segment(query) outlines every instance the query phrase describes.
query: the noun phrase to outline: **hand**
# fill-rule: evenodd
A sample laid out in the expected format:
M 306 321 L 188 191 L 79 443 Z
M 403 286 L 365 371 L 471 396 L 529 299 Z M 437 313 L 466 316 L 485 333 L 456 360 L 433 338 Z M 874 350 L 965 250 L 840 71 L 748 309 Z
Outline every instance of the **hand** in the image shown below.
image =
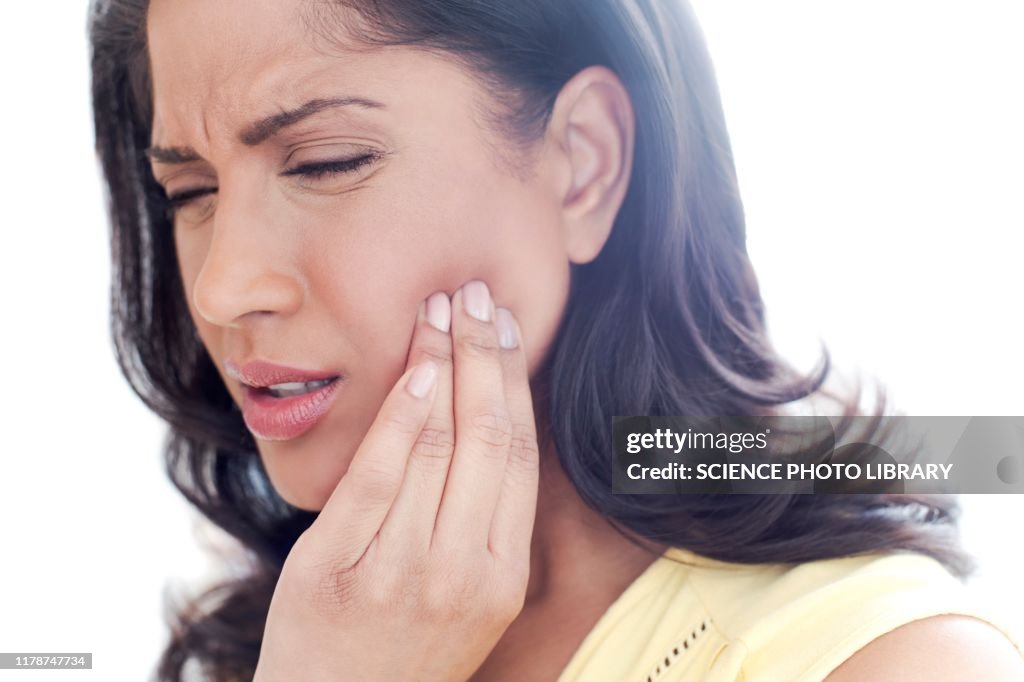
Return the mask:
M 255 679 L 261 682 L 380 680 L 466 681 L 482 663 L 523 607 L 529 571 L 529 557 L 537 497 L 538 449 L 526 358 L 518 327 L 508 311 L 494 308 L 486 285 L 476 280 L 456 291 L 450 303 L 443 292 L 435 293 L 420 309 L 405 372 L 388 395 L 347 470 L 314 523 L 295 543 L 285 562 L 271 602 Z M 429 324 L 428 317 L 445 328 L 450 317 L 450 334 Z

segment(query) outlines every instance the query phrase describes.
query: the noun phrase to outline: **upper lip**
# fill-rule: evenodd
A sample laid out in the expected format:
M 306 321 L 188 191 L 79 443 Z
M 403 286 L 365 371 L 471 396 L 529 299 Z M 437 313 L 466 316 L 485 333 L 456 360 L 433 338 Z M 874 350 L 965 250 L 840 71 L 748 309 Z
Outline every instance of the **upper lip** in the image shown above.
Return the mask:
M 297 382 L 303 383 L 340 377 L 339 373 L 331 370 L 307 370 L 281 365 L 267 361 L 257 359 L 239 363 L 229 360 L 225 362 L 226 373 L 231 377 L 253 388 L 261 388 L 278 384 Z

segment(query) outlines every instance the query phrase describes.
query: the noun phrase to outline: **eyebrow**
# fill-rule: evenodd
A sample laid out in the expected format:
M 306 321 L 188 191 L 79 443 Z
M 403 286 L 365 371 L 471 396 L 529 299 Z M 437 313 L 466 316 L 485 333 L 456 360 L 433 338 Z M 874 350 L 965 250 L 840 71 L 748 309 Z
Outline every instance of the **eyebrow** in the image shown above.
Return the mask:
M 359 97 L 339 97 L 335 98 L 323 98 L 310 100 L 296 108 L 266 117 L 249 125 L 238 134 L 238 141 L 247 146 L 256 146 L 271 138 L 283 129 L 326 109 L 348 106 L 356 106 L 369 109 L 382 109 L 386 106 L 379 102 Z M 199 154 L 190 147 L 169 147 L 151 146 L 145 150 L 145 155 L 153 161 L 168 164 L 180 164 L 200 160 Z

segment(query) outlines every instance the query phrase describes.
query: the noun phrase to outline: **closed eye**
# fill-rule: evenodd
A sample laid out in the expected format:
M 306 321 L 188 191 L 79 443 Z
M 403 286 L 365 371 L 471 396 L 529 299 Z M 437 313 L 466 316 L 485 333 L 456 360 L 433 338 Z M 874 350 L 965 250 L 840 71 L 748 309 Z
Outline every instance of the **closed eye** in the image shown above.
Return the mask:
M 280 174 L 284 176 L 300 176 L 318 180 L 330 176 L 353 172 L 364 166 L 377 160 L 380 156 L 377 152 L 350 159 L 307 163 L 285 171 Z M 173 210 L 183 206 L 200 197 L 213 193 L 217 190 L 216 186 L 205 188 L 193 188 L 171 195 L 167 195 L 167 199 Z
M 285 171 L 281 174 L 287 176 L 298 175 L 315 179 L 341 173 L 352 172 L 378 159 L 380 155 L 372 153 L 351 159 L 334 161 L 314 162 L 302 165 Z

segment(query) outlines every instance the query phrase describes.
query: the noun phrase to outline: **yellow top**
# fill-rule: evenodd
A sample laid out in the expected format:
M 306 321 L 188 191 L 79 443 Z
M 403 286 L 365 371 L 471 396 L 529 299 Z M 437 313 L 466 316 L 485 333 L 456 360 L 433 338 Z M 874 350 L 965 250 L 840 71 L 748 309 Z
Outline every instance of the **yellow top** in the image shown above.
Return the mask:
M 855 652 L 875 638 L 913 620 L 946 613 L 972 615 L 997 627 L 1024 655 L 1021 634 L 1012 630 L 1007 616 L 993 603 L 984 602 L 932 558 L 908 551 L 815 561 L 796 565 L 774 564 L 746 565 L 716 561 L 678 548 L 670 548 L 638 577 L 605 612 L 577 650 L 557 682 L 819 682 Z

